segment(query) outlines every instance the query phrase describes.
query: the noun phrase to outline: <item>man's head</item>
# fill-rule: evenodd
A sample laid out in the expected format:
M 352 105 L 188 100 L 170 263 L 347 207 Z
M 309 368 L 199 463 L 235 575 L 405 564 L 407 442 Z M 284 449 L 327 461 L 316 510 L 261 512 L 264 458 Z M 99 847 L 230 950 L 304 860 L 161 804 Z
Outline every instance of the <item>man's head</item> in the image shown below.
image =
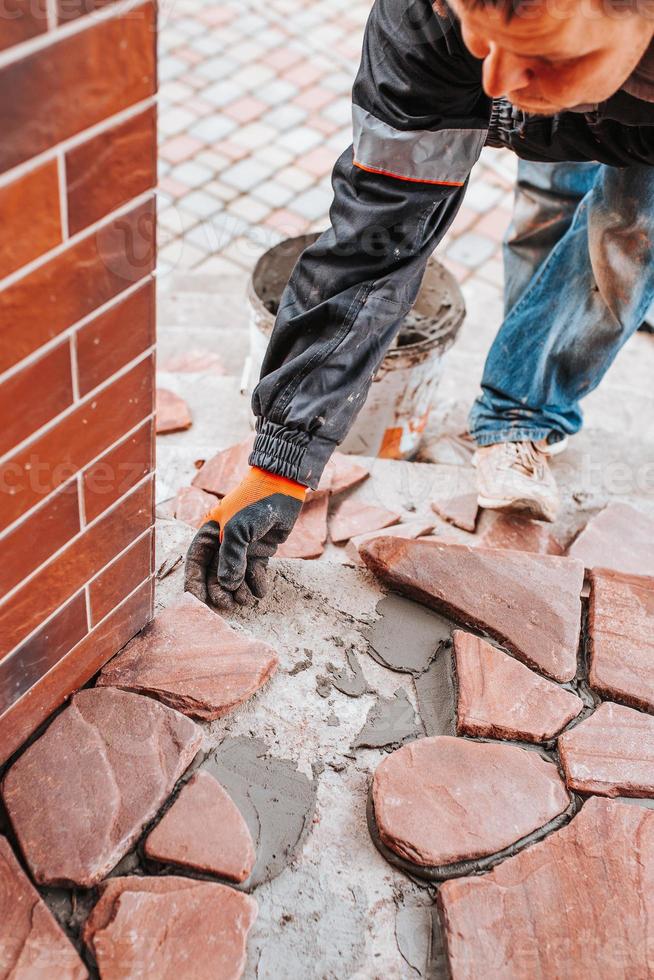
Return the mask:
M 483 82 L 485 91 L 492 97 L 505 96 L 516 106 L 526 111 L 546 115 L 584 104 L 594 104 L 605 100 L 615 93 L 634 70 L 654 36 L 654 0 L 451 0 L 451 5 L 461 22 L 464 41 L 472 54 L 483 60 Z

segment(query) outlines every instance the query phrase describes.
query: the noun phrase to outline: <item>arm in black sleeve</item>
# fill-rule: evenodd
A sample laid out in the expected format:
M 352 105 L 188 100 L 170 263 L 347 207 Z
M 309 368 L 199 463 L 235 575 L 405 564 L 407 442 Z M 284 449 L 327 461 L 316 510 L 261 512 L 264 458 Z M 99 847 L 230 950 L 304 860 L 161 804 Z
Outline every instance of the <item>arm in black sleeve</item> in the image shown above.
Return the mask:
M 257 434 L 250 463 L 315 488 L 334 448 L 343 440 L 364 401 L 378 366 L 416 296 L 429 257 L 448 228 L 462 200 L 468 176 L 485 140 L 491 103 L 482 93 L 480 63 L 469 55 L 450 16 L 435 14 L 428 0 L 376 0 L 366 31 L 362 60 L 353 91 L 354 144 L 337 160 L 332 179 L 334 198 L 330 212 L 331 228 L 303 253 L 286 288 L 252 402 L 257 421 Z

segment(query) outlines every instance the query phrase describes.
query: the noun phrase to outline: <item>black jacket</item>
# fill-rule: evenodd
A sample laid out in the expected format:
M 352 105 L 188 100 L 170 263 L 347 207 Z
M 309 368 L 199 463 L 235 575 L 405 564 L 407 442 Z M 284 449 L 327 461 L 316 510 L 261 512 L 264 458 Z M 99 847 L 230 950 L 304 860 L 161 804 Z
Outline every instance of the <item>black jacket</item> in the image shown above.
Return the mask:
M 563 112 L 551 118 L 529 116 L 502 100 L 490 100 L 481 89 L 481 63 L 466 50 L 454 15 L 436 13 L 428 0 L 376 0 L 366 28 L 361 65 L 353 88 L 354 143 L 337 159 L 332 178 L 334 198 L 330 212 L 331 228 L 303 253 L 284 293 L 252 403 L 258 429 L 250 463 L 315 488 L 330 454 L 344 438 L 364 402 L 373 377 L 417 293 L 427 261 L 452 222 L 463 199 L 470 172 L 485 144 L 510 148 L 526 159 L 545 161 L 596 161 L 615 166 L 654 164 L 654 105 L 620 92 L 591 112 Z

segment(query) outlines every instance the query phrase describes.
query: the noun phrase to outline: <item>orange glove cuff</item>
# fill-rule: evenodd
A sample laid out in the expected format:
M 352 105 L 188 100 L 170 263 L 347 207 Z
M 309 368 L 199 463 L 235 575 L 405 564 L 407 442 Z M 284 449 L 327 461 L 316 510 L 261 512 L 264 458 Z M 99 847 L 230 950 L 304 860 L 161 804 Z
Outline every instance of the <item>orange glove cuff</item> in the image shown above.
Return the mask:
M 220 526 L 222 539 L 225 526 L 234 515 L 248 506 L 276 493 L 281 493 L 304 502 L 308 487 L 289 479 L 256 467 L 250 467 L 247 475 L 236 488 L 225 496 L 205 517 L 205 521 L 215 520 Z

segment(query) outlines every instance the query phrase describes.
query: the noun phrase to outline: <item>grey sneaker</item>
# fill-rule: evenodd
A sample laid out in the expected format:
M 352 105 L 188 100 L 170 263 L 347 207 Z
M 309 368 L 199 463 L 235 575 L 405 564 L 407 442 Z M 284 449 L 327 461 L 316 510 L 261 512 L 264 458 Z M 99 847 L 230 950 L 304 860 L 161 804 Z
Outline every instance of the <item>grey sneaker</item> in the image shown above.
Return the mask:
M 476 449 L 475 463 L 477 471 L 478 501 L 480 507 L 503 511 L 524 513 L 536 519 L 551 522 L 556 519 L 559 506 L 558 490 L 546 456 L 535 443 L 526 441 L 501 443 Z

